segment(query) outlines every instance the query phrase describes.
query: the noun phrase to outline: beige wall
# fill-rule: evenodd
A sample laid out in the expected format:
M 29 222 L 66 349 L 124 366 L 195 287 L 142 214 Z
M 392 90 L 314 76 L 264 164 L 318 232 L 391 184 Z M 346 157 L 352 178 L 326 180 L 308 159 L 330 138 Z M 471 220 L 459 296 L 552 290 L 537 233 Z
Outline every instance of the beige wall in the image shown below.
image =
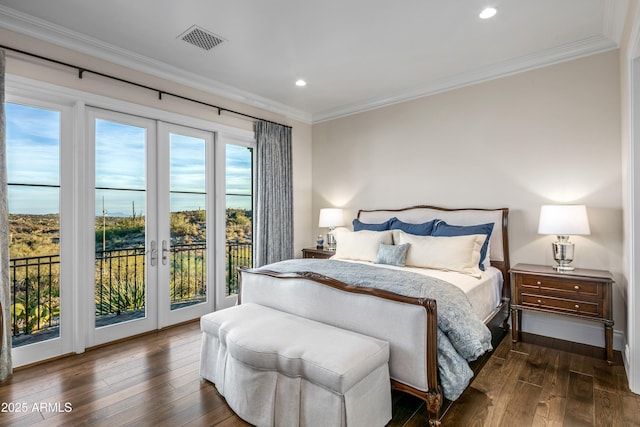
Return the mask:
M 74 52 L 5 30 L 0 30 L 0 39 L 4 45 L 105 73 L 194 99 L 254 116 L 292 126 L 293 155 L 294 201 L 295 220 L 294 225 L 294 244 L 297 254 L 307 242 L 306 237 L 311 226 L 311 126 L 274 113 L 223 98 L 91 57 Z M 80 80 L 76 70 L 7 51 L 6 73 L 29 78 L 158 109 L 251 131 L 253 130 L 253 121 L 241 118 L 228 113 L 218 115 L 216 110 L 190 102 L 166 96 L 159 100 L 158 93 L 87 73 Z
M 592 235 L 572 237 L 576 244 L 575 266 L 611 270 L 618 279 L 622 272 L 622 205 L 619 56 L 616 50 L 475 85 L 314 125 L 313 130 L 313 226 L 317 225 L 318 210 L 323 207 L 345 207 L 351 219 L 359 208 L 397 208 L 420 204 L 429 204 L 447 207 L 510 207 L 509 233 L 512 265 L 520 262 L 553 264 L 550 247 L 554 237 L 537 235 L 538 214 L 541 204 L 578 203 L 587 205 Z M 616 330 L 625 331 L 624 304 L 618 289 L 614 297 Z M 308 235 L 309 245 L 320 230 L 315 227 Z

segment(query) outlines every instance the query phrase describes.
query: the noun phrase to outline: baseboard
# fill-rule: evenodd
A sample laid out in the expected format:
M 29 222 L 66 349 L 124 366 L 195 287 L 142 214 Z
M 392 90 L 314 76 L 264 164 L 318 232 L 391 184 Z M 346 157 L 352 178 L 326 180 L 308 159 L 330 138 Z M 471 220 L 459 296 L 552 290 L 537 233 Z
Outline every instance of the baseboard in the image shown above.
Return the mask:
M 604 333 L 604 326 L 600 323 L 571 318 L 570 317 L 545 313 L 543 314 L 527 311 L 523 311 L 522 316 L 522 331 L 528 333 L 563 340 L 570 342 L 584 344 L 595 347 L 604 348 L 605 344 Z M 623 352 L 626 344 L 626 341 L 623 332 L 614 330 L 613 343 L 614 350 Z

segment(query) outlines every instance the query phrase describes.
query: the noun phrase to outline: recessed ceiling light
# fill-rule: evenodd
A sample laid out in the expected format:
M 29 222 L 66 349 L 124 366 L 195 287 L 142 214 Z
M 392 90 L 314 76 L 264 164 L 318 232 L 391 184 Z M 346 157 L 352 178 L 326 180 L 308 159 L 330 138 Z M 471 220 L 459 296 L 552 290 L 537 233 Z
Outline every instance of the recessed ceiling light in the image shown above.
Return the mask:
M 491 7 L 486 7 L 479 15 L 479 17 L 482 19 L 488 19 L 494 16 L 497 12 L 497 11 L 495 8 Z
M 296 86 L 301 87 L 307 86 L 305 85 L 307 84 L 305 80 L 300 79 L 295 82 Z

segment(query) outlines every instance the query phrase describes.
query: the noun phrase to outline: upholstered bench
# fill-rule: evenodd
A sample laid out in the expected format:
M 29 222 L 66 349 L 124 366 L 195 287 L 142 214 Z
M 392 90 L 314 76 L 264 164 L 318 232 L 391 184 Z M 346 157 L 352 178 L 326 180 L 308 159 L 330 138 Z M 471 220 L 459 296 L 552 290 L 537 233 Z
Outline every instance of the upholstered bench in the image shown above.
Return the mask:
M 384 426 L 391 418 L 391 397 L 388 365 L 389 347 L 387 342 L 259 305 L 246 303 L 205 315 L 201 319 L 202 341 L 200 375 L 213 383 L 232 409 L 243 419 L 257 426 Z

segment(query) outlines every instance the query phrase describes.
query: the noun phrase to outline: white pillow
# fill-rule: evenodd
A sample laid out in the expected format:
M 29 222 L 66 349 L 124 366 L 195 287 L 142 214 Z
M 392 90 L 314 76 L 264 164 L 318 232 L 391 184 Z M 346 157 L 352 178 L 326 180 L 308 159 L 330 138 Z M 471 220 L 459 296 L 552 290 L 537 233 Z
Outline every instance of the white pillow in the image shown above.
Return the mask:
M 406 266 L 410 266 L 460 272 L 477 277 L 481 277 L 481 271 L 478 266 L 480 258 L 480 250 L 486 238 L 485 234 L 461 236 L 441 237 L 412 235 L 401 231 L 394 234 L 397 244 L 410 244 L 406 260 Z
M 483 265 L 485 269 L 486 272 L 491 266 L 491 262 L 490 258 L 491 250 L 491 243 L 490 238 L 487 245 L 487 250 L 486 255 L 483 262 Z
M 332 231 L 336 240 L 336 252 L 333 259 L 343 259 L 367 261 L 374 262 L 377 256 L 380 244 L 392 244 L 392 235 L 391 231 L 374 231 L 364 230 L 356 232 L 351 231 L 345 228 L 339 228 Z

